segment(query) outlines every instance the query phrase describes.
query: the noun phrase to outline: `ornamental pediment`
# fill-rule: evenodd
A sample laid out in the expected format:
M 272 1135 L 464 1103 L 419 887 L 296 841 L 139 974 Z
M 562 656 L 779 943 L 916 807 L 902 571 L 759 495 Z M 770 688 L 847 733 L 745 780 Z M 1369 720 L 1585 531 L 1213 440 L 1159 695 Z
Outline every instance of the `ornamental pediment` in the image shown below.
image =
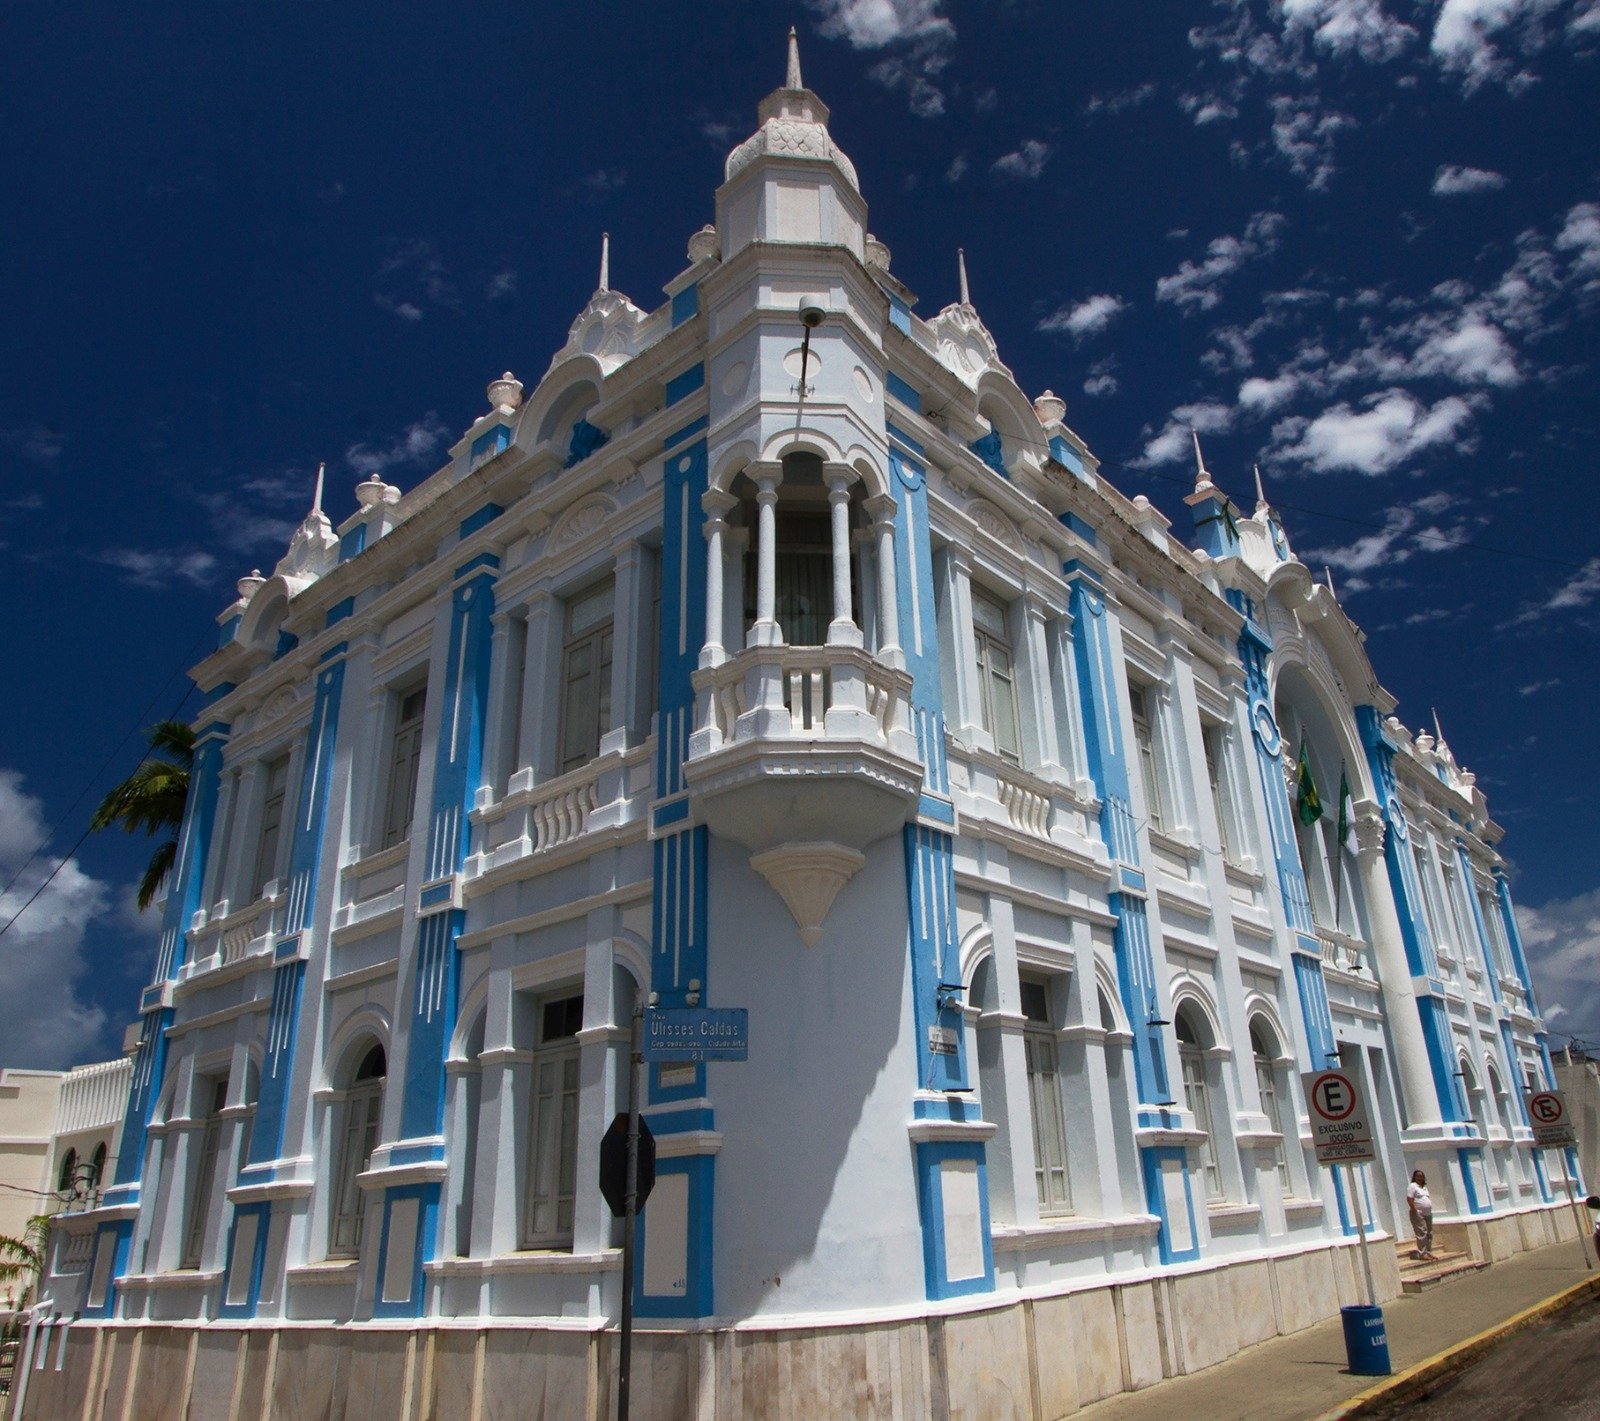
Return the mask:
M 550 370 L 576 354 L 587 354 L 595 358 L 607 375 L 639 354 L 646 344 L 643 328 L 648 315 L 619 292 L 604 290 L 598 292 L 571 325 L 566 345 L 551 360 Z
M 944 366 L 971 388 L 976 389 L 982 376 L 992 370 L 1011 378 L 1011 372 L 999 357 L 997 345 L 972 306 L 965 303 L 954 303 L 940 311 L 928 325 L 935 341 L 937 357 Z

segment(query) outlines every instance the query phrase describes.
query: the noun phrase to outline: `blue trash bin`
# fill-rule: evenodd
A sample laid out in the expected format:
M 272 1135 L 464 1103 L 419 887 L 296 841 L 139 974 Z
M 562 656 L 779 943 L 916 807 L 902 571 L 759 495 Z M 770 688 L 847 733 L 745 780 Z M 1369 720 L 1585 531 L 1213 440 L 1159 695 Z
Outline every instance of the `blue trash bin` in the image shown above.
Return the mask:
M 1378 1306 L 1357 1305 L 1341 1307 L 1341 1313 L 1349 1371 L 1357 1375 L 1386 1376 L 1392 1372 L 1382 1311 Z

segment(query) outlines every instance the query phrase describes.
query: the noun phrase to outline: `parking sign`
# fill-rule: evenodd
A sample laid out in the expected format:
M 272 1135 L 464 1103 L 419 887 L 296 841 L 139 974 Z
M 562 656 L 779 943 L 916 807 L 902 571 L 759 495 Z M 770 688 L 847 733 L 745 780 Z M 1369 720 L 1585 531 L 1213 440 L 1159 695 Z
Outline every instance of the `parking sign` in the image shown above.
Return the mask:
M 1352 1165 L 1370 1162 L 1376 1158 L 1370 1119 L 1357 1078 L 1338 1069 L 1304 1073 L 1302 1077 L 1317 1160 L 1324 1165 Z
M 1558 1148 L 1575 1146 L 1577 1142 L 1574 1128 L 1567 1110 L 1563 1094 L 1555 1089 L 1525 1092 L 1525 1102 L 1533 1133 L 1536 1148 Z

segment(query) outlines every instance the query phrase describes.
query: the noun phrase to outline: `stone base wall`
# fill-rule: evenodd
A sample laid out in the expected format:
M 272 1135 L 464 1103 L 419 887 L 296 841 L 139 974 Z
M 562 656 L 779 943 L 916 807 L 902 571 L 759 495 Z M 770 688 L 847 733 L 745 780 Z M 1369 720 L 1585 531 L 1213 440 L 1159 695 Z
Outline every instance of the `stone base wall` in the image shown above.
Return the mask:
M 637 1331 L 631 1409 L 638 1421 L 741 1421 L 752 1416 L 812 1421 L 818 1416 L 979 1421 L 1049 1421 L 1109 1395 L 1210 1366 L 1255 1342 L 1302 1329 L 1365 1296 L 1359 1252 L 1352 1242 L 1271 1257 L 1186 1267 L 1160 1276 L 907 1320 L 788 1330 Z M 600 1421 L 614 1413 L 615 1332 L 424 1321 L 409 1325 L 157 1324 L 80 1323 L 40 1329 L 46 1365 L 30 1368 L 23 1412 L 10 1421 Z M 1384 1241 L 1370 1251 L 1380 1301 L 1401 1292 L 1394 1247 Z

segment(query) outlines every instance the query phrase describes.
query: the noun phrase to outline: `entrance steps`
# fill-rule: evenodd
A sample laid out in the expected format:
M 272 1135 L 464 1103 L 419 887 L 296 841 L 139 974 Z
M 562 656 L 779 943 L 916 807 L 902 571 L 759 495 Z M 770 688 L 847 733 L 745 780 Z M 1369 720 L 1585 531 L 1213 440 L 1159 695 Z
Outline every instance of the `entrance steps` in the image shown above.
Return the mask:
M 1490 1266 L 1488 1260 L 1473 1257 L 1467 1248 L 1465 1229 L 1458 1225 L 1443 1224 L 1436 1227 L 1434 1235 L 1434 1256 L 1426 1261 L 1413 1257 L 1414 1242 L 1410 1240 L 1396 1241 L 1396 1248 L 1402 1291 L 1407 1294 L 1417 1294 L 1442 1283 L 1480 1271 Z

